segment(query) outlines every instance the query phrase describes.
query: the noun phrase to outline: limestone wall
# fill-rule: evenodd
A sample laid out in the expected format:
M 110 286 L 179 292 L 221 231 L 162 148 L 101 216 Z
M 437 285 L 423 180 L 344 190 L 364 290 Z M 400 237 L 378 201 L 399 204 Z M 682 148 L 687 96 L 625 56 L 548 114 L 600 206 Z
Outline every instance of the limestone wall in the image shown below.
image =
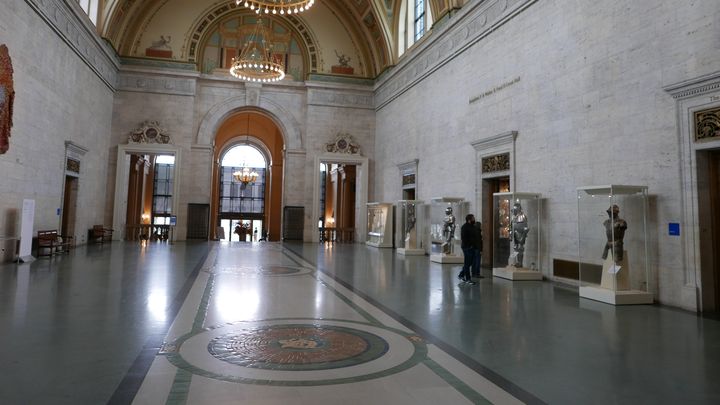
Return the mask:
M 552 277 L 551 259 L 577 257 L 577 216 L 576 187 L 605 184 L 648 185 L 650 196 L 650 288 L 661 302 L 695 309 L 694 297 L 681 297 L 681 290 L 693 282 L 684 275 L 682 238 L 667 235 L 668 222 L 680 222 L 682 215 L 675 108 L 674 99 L 662 89 L 666 85 L 716 72 L 720 69 L 720 54 L 711 50 L 720 34 L 720 10 L 713 1 L 683 1 L 677 2 L 635 1 L 576 2 L 511 0 L 470 3 L 451 21 L 439 29 L 415 52 L 382 78 L 377 88 L 376 196 L 383 200 L 395 200 L 401 197 L 397 164 L 413 158 L 419 158 L 419 198 L 427 200 L 436 196 L 459 196 L 471 201 L 471 210 L 479 214 L 480 175 L 472 143 L 509 131 L 518 131 L 514 150 L 511 186 L 515 191 L 540 192 L 547 198 L 545 213 L 545 259 L 541 267 L 546 277 Z
M 85 15 L 78 16 L 74 5 L 59 1 L 12 1 L 3 3 L 0 15 L 0 41 L 8 46 L 14 69 L 15 104 L 9 152 L 0 156 L 0 236 L 20 236 L 20 215 L 23 199 L 36 200 L 33 230 L 60 229 L 63 198 L 66 140 L 87 150 L 81 160 L 75 227 L 76 243 L 84 243 L 87 236 L 87 229 L 104 221 L 107 166 L 106 162 L 110 148 L 109 137 L 116 63 L 109 49 L 92 34 L 93 27 Z

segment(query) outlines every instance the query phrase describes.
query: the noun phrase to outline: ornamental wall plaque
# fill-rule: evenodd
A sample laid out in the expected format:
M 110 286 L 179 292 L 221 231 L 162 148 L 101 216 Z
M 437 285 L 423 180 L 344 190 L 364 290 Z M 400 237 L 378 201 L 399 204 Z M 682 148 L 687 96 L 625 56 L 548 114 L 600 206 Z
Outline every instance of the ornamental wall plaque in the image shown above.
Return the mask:
M 720 139 L 720 107 L 708 110 L 695 112 L 695 142 L 701 142 Z
M 140 127 L 131 132 L 128 138 L 128 143 L 151 143 L 166 144 L 171 143 L 169 134 L 166 133 L 166 130 L 161 127 L 158 121 L 144 121 Z
M 402 177 L 402 186 L 415 185 L 416 181 L 415 179 L 416 177 L 415 173 L 410 173 L 412 174 L 404 174 Z
M 483 158 L 482 159 L 482 173 L 486 173 L 502 171 L 506 171 L 510 169 L 510 164 L 509 153 L 505 153 Z
M 66 170 L 70 172 L 76 173 L 80 174 L 80 161 L 73 159 L 68 158 L 66 161 Z
M 9 148 L 9 138 L 11 134 L 12 121 L 14 97 L 15 93 L 13 83 L 13 71 L 12 64 L 7 45 L 3 44 L 0 47 L 0 154 L 6 153 Z
M 326 144 L 326 152 L 334 153 L 360 154 L 360 146 L 352 138 L 352 136 L 346 133 L 338 133 L 335 140 L 331 142 Z

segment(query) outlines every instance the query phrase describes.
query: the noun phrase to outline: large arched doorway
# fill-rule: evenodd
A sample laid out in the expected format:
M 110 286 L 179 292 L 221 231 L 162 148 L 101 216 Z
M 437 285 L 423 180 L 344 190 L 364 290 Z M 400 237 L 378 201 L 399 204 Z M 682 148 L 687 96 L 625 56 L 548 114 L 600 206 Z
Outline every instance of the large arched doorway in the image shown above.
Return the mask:
M 283 157 L 284 142 L 281 131 L 272 119 L 257 111 L 242 111 L 228 117 L 219 127 L 215 137 L 215 146 L 212 190 L 211 217 L 213 237 L 220 240 L 247 241 L 263 239 L 273 241 L 280 240 L 281 224 Z M 253 182 L 243 184 L 233 174 L 245 168 L 258 174 L 257 179 Z

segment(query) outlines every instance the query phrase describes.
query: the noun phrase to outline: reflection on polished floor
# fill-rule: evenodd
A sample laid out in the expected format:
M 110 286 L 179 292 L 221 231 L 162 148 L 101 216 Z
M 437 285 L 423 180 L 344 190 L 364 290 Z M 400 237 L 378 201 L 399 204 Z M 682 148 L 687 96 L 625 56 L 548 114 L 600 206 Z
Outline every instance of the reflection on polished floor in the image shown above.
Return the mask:
M 117 242 L 108 245 L 80 247 L 68 255 L 24 264 L 0 265 L 0 404 L 188 403 L 308 404 L 567 403 L 720 403 L 720 322 L 660 306 L 615 307 L 578 298 L 577 290 L 544 282 L 514 282 L 486 277 L 476 287 L 457 283 L 458 266 L 430 263 L 427 257 L 397 256 L 392 250 L 353 245 L 250 243 L 188 243 L 140 245 Z

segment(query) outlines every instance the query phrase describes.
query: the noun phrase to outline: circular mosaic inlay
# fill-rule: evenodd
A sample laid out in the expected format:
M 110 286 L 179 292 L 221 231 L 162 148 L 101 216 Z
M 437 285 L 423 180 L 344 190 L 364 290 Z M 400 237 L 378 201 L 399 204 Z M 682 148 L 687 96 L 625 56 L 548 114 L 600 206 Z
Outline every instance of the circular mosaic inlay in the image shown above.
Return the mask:
M 426 358 L 427 347 L 421 338 L 383 325 L 344 320 L 299 318 L 282 318 L 223 324 L 187 333 L 168 343 L 165 355 L 172 364 L 193 374 L 224 381 L 242 383 L 283 386 L 312 386 L 358 382 L 390 375 L 406 370 Z
M 260 267 L 220 267 L 214 270 L 215 273 L 219 273 L 232 274 L 246 276 L 255 276 L 259 275 L 264 276 L 275 276 L 298 275 L 310 274 L 313 270 L 308 268 L 287 266 L 262 266 Z
M 363 363 L 379 358 L 388 350 L 388 343 L 378 336 L 361 330 L 329 325 L 294 325 L 290 324 L 249 329 L 215 338 L 210 341 L 208 349 L 213 356 L 229 363 L 246 367 L 277 370 L 321 370 L 346 367 Z

